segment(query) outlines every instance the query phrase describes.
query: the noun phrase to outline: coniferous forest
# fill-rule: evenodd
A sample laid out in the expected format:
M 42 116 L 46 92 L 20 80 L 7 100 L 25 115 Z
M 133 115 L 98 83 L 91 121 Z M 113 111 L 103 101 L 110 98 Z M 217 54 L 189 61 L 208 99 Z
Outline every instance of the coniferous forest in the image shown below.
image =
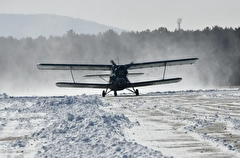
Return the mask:
M 199 61 L 195 65 L 195 70 L 198 74 L 198 80 L 202 85 L 219 86 L 240 86 L 240 28 L 224 28 L 216 26 L 214 27 L 207 27 L 202 30 L 191 31 L 191 30 L 170 31 L 166 28 L 159 28 L 153 31 L 147 30 L 139 32 L 123 32 L 119 34 L 111 30 L 96 35 L 84 34 L 78 34 L 71 30 L 67 31 L 63 36 L 51 36 L 48 38 L 41 36 L 34 38 L 29 37 L 18 39 L 11 37 L 0 37 L 0 66 L 1 82 L 0 87 L 4 93 L 3 89 L 14 90 L 17 86 L 19 90 L 23 85 L 30 85 L 29 87 L 42 85 L 52 79 L 58 80 L 49 74 L 47 76 L 43 76 L 36 67 L 37 63 L 41 62 L 54 63 L 100 63 L 110 64 L 109 60 L 120 58 L 120 64 L 126 64 L 132 62 L 152 61 L 184 58 L 193 57 L 198 57 Z

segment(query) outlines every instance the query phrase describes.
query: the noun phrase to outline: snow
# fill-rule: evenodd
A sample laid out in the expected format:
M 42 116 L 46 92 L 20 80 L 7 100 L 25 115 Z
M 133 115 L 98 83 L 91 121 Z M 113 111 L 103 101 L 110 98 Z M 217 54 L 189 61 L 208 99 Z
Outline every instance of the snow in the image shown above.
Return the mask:
M 132 95 L 125 94 L 117 97 L 109 96 L 102 98 L 97 95 L 66 96 L 30 97 L 14 97 L 3 94 L 0 95 L 0 157 L 91 157 L 172 157 L 240 157 L 240 120 L 239 116 L 240 110 L 240 89 L 227 89 L 221 90 L 213 89 L 211 90 L 198 90 L 176 91 L 149 93 L 137 97 Z
M 121 114 L 115 114 L 104 111 L 100 107 L 104 106 L 102 102 L 97 95 L 93 95 L 46 97 L 10 97 L 3 93 L 0 100 L 0 157 L 85 157 L 163 157 L 160 151 L 156 151 L 131 141 L 126 140 L 123 132 L 125 128 L 130 128 L 134 126 L 134 123 L 130 122 L 128 118 Z
M 153 93 L 139 97 L 129 96 L 110 97 L 102 99 L 105 102 L 113 106 L 104 107 L 106 111 L 124 114 L 130 121 L 139 123 L 139 126 L 134 126 L 133 128 L 125 129 L 125 133 L 126 139 L 148 147 L 155 150 L 160 151 L 166 156 L 181 157 L 240 157 L 239 149 L 240 141 L 240 120 L 239 116 L 240 110 L 240 93 L 239 89 L 229 89 L 227 90 L 200 90 L 196 91 L 192 90 L 184 91 L 177 91 Z

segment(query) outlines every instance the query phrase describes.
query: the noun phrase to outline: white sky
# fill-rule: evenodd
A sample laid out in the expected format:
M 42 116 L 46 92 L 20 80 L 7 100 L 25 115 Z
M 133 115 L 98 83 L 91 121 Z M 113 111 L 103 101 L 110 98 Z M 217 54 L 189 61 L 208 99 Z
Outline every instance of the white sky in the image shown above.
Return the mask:
M 170 30 L 177 28 L 177 19 L 182 17 L 183 21 L 180 28 L 194 30 L 217 25 L 223 27 L 231 27 L 235 28 L 240 26 L 240 0 L 173 0 L 98 0 L 0 0 L 0 13 L 29 14 L 36 14 L 43 13 L 61 15 L 78 18 L 124 29 L 129 30 L 140 31 L 148 29 L 152 30 L 161 27 L 166 27 Z

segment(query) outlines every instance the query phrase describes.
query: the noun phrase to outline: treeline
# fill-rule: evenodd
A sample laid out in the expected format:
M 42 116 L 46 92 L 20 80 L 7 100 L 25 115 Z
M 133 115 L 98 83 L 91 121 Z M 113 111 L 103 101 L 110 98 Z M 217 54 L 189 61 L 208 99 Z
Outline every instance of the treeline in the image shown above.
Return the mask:
M 170 31 L 165 28 L 159 28 L 153 31 L 147 30 L 140 32 L 122 32 L 120 35 L 112 30 L 96 35 L 77 34 L 72 30 L 67 31 L 65 35 L 61 36 L 51 36 L 48 38 L 41 36 L 35 39 L 28 37 L 20 39 L 16 39 L 13 37 L 0 37 L 0 64 L 1 84 L 0 88 L 3 87 L 4 83 L 9 81 L 12 83 L 21 84 L 22 82 L 41 83 L 40 79 L 41 75 L 37 72 L 36 65 L 38 62 L 61 63 L 109 63 L 109 60 L 119 58 L 122 64 L 134 62 L 182 58 L 193 57 L 198 57 L 199 61 L 196 65 L 200 82 L 205 84 L 219 86 L 227 86 L 240 85 L 240 28 L 223 28 L 217 26 L 210 28 L 208 27 L 202 30 L 192 31 L 190 30 Z

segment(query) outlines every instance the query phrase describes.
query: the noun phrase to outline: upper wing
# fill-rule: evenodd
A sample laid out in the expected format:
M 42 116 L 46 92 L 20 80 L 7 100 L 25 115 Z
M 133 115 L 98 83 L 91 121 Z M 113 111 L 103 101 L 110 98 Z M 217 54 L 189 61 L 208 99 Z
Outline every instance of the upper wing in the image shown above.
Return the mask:
M 45 70 L 108 70 L 110 71 L 112 67 L 112 65 L 100 65 L 84 64 L 50 64 L 44 63 L 41 63 L 37 64 L 38 69 Z
M 45 70 L 108 70 L 110 71 L 112 67 L 112 65 L 106 65 L 88 64 L 54 64 L 44 63 L 41 63 L 37 64 L 38 69 Z M 193 64 L 199 59 L 197 58 L 189 58 L 187 59 L 170 60 L 162 61 L 147 62 L 141 63 L 133 63 L 128 65 L 130 70 L 133 69 L 149 68 L 154 67 L 169 66 L 180 65 L 189 64 Z
M 134 87 L 149 86 L 154 85 L 165 84 L 176 83 L 181 81 L 183 79 L 181 78 L 172 78 L 170 79 L 156 80 L 152 81 L 138 82 L 134 83 L 130 83 L 127 88 Z
M 188 58 L 186 59 L 171 60 L 161 61 L 148 62 L 140 63 L 134 63 L 130 65 L 129 69 L 134 69 L 149 68 L 156 67 L 169 66 L 182 65 L 189 64 L 193 64 L 199 59 L 197 58 Z
M 56 86 L 60 87 L 64 87 L 77 88 L 98 88 L 105 89 L 109 87 L 111 85 L 107 84 L 103 84 L 87 83 L 79 83 L 63 82 L 58 82 L 57 81 Z

